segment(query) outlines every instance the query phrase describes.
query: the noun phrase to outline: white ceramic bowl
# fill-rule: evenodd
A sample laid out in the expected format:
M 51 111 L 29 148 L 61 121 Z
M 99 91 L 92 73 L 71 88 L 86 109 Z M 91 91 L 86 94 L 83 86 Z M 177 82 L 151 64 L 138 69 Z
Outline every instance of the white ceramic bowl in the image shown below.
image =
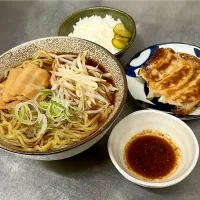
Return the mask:
M 119 172 L 126 178 L 132 182 L 145 187 L 158 188 L 167 187 L 178 183 L 188 176 L 195 166 L 197 162 L 199 154 L 199 147 L 198 142 L 192 130 L 183 122 L 179 119 L 175 117 L 165 113 L 159 111 L 149 110 L 145 110 L 141 111 L 138 111 L 131 114 L 126 117 L 117 124 L 111 133 L 108 143 L 108 149 L 110 157 L 113 163 Z M 125 163 L 124 158 L 124 150 L 125 146 L 130 139 L 136 134 L 145 129 L 152 129 L 157 130 L 165 134 L 169 135 L 171 138 L 181 150 L 181 159 L 180 164 L 177 170 L 172 175 L 165 179 L 161 180 L 150 181 L 139 179 L 128 169 Z

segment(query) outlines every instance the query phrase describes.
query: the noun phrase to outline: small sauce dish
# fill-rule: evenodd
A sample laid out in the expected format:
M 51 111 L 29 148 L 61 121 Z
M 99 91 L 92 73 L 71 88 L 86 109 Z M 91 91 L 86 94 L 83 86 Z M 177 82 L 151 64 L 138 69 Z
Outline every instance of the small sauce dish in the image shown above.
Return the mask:
M 189 175 L 194 168 L 198 160 L 199 154 L 199 145 L 197 140 L 192 130 L 183 122 L 179 119 L 171 115 L 167 114 L 163 112 L 151 110 L 144 110 L 135 112 L 129 115 L 119 122 L 112 131 L 108 141 L 108 150 L 110 158 L 114 165 L 121 174 L 130 181 L 142 186 L 152 188 L 161 188 L 166 187 L 177 184 Z M 143 135 L 147 130 L 151 130 L 154 132 L 158 132 L 164 137 L 173 142 L 178 149 L 180 154 L 177 168 L 171 173 L 169 175 L 162 178 L 148 179 L 139 175 L 127 165 L 126 158 L 126 150 L 127 146 L 132 140 L 135 137 L 143 131 Z M 140 156 L 137 159 L 143 163 L 144 163 L 145 159 L 140 157 L 143 153 L 135 154 Z M 144 166 L 137 165 L 143 169 L 144 169 Z M 133 153 L 132 159 L 136 159 L 136 157 L 135 158 Z M 149 163 L 149 159 L 145 160 Z M 160 160 L 157 161 L 159 165 Z M 166 162 L 168 160 L 166 156 Z M 134 163 L 138 164 L 138 161 Z M 150 166 L 146 165 L 147 168 Z M 147 171 L 152 169 L 149 168 Z M 163 163 L 163 157 L 162 160 Z

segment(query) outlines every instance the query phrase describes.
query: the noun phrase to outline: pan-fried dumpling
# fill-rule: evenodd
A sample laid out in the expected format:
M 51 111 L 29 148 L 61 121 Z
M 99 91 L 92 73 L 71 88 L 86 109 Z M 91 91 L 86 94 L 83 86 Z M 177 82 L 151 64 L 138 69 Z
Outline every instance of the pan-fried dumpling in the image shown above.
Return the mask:
M 148 62 L 148 67 L 142 67 L 137 74 L 147 81 L 149 89 L 149 93 L 147 98 L 151 99 L 155 97 L 160 97 L 159 101 L 163 103 L 168 103 L 176 106 L 175 113 L 180 114 L 187 114 L 193 111 L 200 103 L 200 60 L 197 58 L 191 55 L 183 53 L 177 53 L 170 49 L 165 49 L 161 48 L 161 49 L 156 50 L 155 54 Z

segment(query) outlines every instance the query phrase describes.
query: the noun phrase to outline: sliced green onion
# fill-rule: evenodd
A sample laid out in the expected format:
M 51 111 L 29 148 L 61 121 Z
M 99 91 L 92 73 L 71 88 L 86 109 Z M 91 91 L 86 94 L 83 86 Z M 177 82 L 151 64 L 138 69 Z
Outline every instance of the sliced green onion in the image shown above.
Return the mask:
M 51 98 L 55 96 L 55 93 L 50 89 L 43 89 L 35 96 L 34 100 L 39 102 L 44 100 L 48 97 L 49 98 Z
M 38 103 L 39 108 L 43 110 L 46 110 L 48 108 L 49 102 L 45 101 L 42 101 Z
M 39 123 L 42 125 L 40 130 L 38 134 L 44 134 L 46 132 L 48 123 L 46 116 L 43 114 L 42 113 L 39 117 Z
M 65 107 L 61 104 L 57 102 L 53 101 L 50 101 L 47 110 L 46 108 L 46 113 L 47 117 L 56 122 L 66 120 L 66 119 L 69 120 L 69 113 Z
M 32 125 L 38 122 L 38 118 L 40 114 L 40 112 L 36 104 L 32 101 L 26 101 L 28 102 L 23 102 L 16 105 L 15 110 L 15 116 L 18 121 L 24 124 L 31 125 Z M 34 111 L 35 115 L 32 114 L 32 111 Z M 32 110 L 31 112 L 31 108 L 32 106 Z

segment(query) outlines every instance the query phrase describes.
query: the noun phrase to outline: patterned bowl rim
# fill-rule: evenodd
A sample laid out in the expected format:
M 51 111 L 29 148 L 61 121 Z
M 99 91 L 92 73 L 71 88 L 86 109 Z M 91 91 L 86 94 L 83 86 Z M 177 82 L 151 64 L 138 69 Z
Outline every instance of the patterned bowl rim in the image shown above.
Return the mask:
M 93 6 L 95 7 L 90 7 L 82 9 L 79 10 L 70 14 L 62 20 L 62 21 L 59 26 L 57 30 L 57 35 L 60 36 L 61 36 L 59 32 L 60 32 L 61 27 L 63 26 L 64 22 L 73 16 L 81 12 L 89 10 L 102 9 L 108 10 L 112 10 L 116 12 L 120 13 L 124 15 L 132 22 L 134 29 L 134 34 L 132 34 L 131 38 L 125 48 L 114 54 L 113 55 L 117 57 L 118 56 L 125 52 L 131 45 L 134 41 L 137 33 L 136 29 L 136 25 L 134 19 L 127 13 L 121 10 L 115 8 L 104 6 Z
M 84 39 L 72 37 L 79 40 L 82 40 L 86 42 L 91 43 L 101 48 L 102 48 L 102 50 L 108 53 L 111 57 L 117 64 L 121 73 L 123 79 L 124 89 L 123 96 L 118 108 L 116 112 L 113 116 L 108 122 L 95 132 L 82 140 L 68 147 L 61 149 L 55 150 L 48 152 L 27 152 L 9 148 L 9 149 L 5 147 L 1 144 L 0 147 L 0 149 L 2 149 L 9 152 L 25 155 L 32 155 L 37 156 L 55 154 L 67 151 L 73 149 L 82 145 L 85 143 L 86 143 L 93 139 L 108 128 L 117 118 L 121 112 L 125 104 L 128 90 L 126 77 L 124 69 L 121 64 L 118 60 L 113 54 L 103 47 L 97 44 L 90 41 Z M 33 44 L 36 42 L 49 39 L 56 39 L 54 40 L 61 38 L 65 39 L 69 38 L 68 39 L 71 37 L 63 36 L 54 36 L 52 37 L 46 37 L 33 40 L 23 43 L 15 47 L 10 49 L 4 53 L 0 55 L 0 57 L 1 57 L 10 52 L 11 51 L 12 51 L 29 44 Z

